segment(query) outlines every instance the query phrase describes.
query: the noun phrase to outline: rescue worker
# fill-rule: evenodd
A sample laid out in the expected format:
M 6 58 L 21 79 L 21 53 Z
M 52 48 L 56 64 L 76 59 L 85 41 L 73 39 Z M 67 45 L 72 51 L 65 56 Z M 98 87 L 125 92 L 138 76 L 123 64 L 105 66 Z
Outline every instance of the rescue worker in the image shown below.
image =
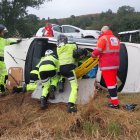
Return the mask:
M 51 67 L 49 63 L 53 63 L 52 64 L 54 63 L 50 61 L 56 60 L 52 58 L 54 57 L 55 59 L 56 57 L 57 56 L 53 55 L 53 51 L 51 50 L 47 50 L 44 57 L 42 57 L 40 61 L 37 65 L 30 73 L 30 83 L 26 85 L 25 85 L 22 87 L 14 87 L 13 89 L 13 93 L 25 92 L 29 91 L 33 91 L 37 88 L 38 84 L 41 84 L 41 81 L 39 80 L 43 79 L 43 75 L 41 79 L 40 74 L 41 74 L 43 73 L 41 72 L 42 73 L 39 72 L 40 66 L 41 68 L 44 67 L 44 71 L 43 71 L 44 73 L 46 69 L 47 71 L 46 73 L 48 73 L 49 66 L 50 67 Z M 52 76 L 49 82 L 51 83 L 48 84 L 46 92 L 44 92 L 45 97 L 46 99 L 49 92 L 49 98 L 51 99 L 55 99 L 55 95 L 54 92 L 56 91 L 57 85 L 59 81 L 63 80 L 63 77 L 59 75 L 55 75 L 53 78 Z M 58 70 L 58 65 L 55 66 L 57 66 L 55 70 Z M 45 64 L 47 67 L 47 69 L 46 68 L 45 66 L 42 66 Z M 63 91 L 62 87 L 61 88 Z
M 112 31 L 110 30 L 109 26 L 103 26 L 101 29 L 101 34 L 98 39 L 97 46 L 94 50 L 91 55 L 93 58 L 97 56 L 99 56 L 99 66 L 102 72 L 102 75 L 108 90 L 110 97 L 111 102 L 108 106 L 108 107 L 116 109 L 120 108 L 119 107 L 119 102 L 117 94 L 117 74 L 119 67 L 120 59 L 119 55 L 120 47 L 120 42 L 118 38 L 114 36 Z
M 20 40 L 13 40 L 5 39 L 3 38 L 6 32 L 7 34 L 8 30 L 7 29 L 4 25 L 0 24 L 0 96 L 5 95 L 6 81 L 8 77 L 5 64 L 4 61 L 4 50 L 5 46 L 14 44 L 19 43 L 22 41 Z
M 52 26 L 49 22 L 47 22 L 45 28 L 44 26 L 44 31 L 43 36 L 48 37 L 53 37 L 53 33 Z
M 76 44 L 73 43 L 73 44 L 68 43 L 68 38 L 64 35 L 60 34 L 62 35 L 59 35 L 57 40 L 58 44 L 57 49 L 57 53 L 60 67 L 60 71 L 61 75 L 62 75 L 67 78 L 70 82 L 71 87 L 71 91 L 70 96 L 68 102 L 67 110 L 69 113 L 76 112 L 77 112 L 77 108 L 75 104 L 77 99 L 77 95 L 78 87 L 77 80 L 74 69 L 76 68 L 76 59 L 74 58 L 78 58 L 84 54 L 84 50 L 82 51 L 78 51 L 81 50 L 77 48 Z M 81 54 L 78 53 L 81 52 Z
M 45 54 L 45 56 L 41 61 L 39 65 L 39 72 L 40 78 L 42 82 L 42 93 L 40 101 L 41 101 L 41 108 L 43 109 L 47 108 L 47 96 L 50 91 L 53 92 L 57 89 L 56 88 L 58 81 L 57 73 L 58 67 L 58 58 L 54 55 L 52 50 L 47 50 Z

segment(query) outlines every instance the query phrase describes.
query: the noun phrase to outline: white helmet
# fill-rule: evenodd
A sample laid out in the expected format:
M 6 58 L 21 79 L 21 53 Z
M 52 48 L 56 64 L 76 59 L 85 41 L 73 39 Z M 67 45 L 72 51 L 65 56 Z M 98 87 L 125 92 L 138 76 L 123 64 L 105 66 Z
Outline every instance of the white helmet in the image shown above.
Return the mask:
M 53 52 L 52 50 L 46 50 L 45 55 L 49 55 L 54 53 Z

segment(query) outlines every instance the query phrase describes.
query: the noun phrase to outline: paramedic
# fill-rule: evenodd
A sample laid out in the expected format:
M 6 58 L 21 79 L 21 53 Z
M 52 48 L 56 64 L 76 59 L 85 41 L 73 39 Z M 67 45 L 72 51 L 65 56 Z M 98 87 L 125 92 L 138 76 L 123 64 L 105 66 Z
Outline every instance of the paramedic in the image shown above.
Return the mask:
M 101 29 L 101 34 L 98 39 L 97 46 L 94 50 L 91 55 L 93 58 L 97 56 L 99 56 L 99 65 L 101 72 L 102 70 L 102 75 L 108 90 L 110 97 L 110 99 L 111 103 L 107 106 L 111 108 L 119 109 L 119 102 L 117 92 L 117 74 L 119 67 L 120 59 L 119 55 L 120 47 L 120 42 L 118 38 L 113 35 L 113 33 L 108 26 L 103 26 Z

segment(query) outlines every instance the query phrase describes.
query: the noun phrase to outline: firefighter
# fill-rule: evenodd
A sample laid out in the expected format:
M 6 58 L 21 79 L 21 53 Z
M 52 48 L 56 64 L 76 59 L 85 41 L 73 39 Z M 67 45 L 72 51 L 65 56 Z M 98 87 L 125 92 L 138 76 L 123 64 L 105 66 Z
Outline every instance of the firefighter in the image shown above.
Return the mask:
M 59 63 L 60 71 L 61 75 L 62 75 L 67 78 L 70 82 L 71 87 L 71 91 L 70 96 L 68 102 L 67 110 L 69 113 L 76 112 L 77 112 L 77 108 L 75 104 L 77 99 L 77 95 L 78 87 L 77 80 L 74 69 L 76 68 L 76 59 L 82 57 L 80 56 L 84 55 L 84 48 L 83 51 L 80 51 L 81 50 L 77 48 L 76 44 L 73 43 L 73 44 L 68 43 L 68 38 L 64 35 L 59 35 L 57 41 L 58 42 L 57 51 Z M 80 54 L 78 53 L 80 52 Z
M 44 59 L 42 59 L 39 65 L 39 72 L 40 78 L 42 82 L 42 93 L 40 101 L 41 101 L 41 108 L 43 109 L 47 108 L 47 97 L 49 92 L 51 92 L 55 93 L 53 92 L 57 89 L 56 88 L 58 81 L 57 73 L 58 67 L 58 58 L 54 55 L 52 50 L 47 50 L 45 54 L 45 55 Z
M 110 30 L 109 26 L 103 26 L 101 29 L 101 34 L 98 39 L 97 46 L 94 51 L 93 51 L 91 55 L 93 58 L 97 56 L 99 56 L 99 66 L 102 72 L 102 75 L 108 90 L 110 97 L 111 102 L 108 106 L 108 107 L 116 109 L 120 108 L 119 107 L 119 102 L 117 94 L 117 74 L 119 66 L 120 60 L 119 54 L 120 48 L 120 42 L 118 38 L 114 36 L 112 31 Z
M 22 41 L 20 40 L 13 40 L 5 39 L 3 38 L 6 32 L 7 34 L 8 30 L 7 29 L 4 25 L 0 24 L 0 96 L 5 95 L 6 81 L 8 77 L 4 61 L 4 50 L 5 46 L 14 44 L 19 43 Z
M 25 85 L 22 87 L 14 87 L 13 89 L 13 93 L 25 92 L 29 91 L 33 91 L 37 88 L 38 84 L 43 84 L 43 90 L 46 90 L 44 91 L 43 91 L 41 99 L 42 101 L 44 97 L 45 99 L 45 101 L 48 97 L 51 99 L 55 99 L 55 95 L 54 93 L 56 90 L 58 82 L 60 82 L 64 80 L 62 76 L 58 75 L 53 76 L 49 75 L 49 69 L 51 69 L 53 68 L 55 72 L 55 74 L 58 69 L 58 61 L 55 55 L 54 55 L 52 50 L 48 50 L 45 52 L 45 56 L 41 58 L 40 62 L 37 65 L 30 73 L 30 83 L 26 85 Z M 49 82 L 44 82 L 44 77 L 46 80 L 46 75 L 48 75 Z M 46 103 L 45 102 L 44 105 L 44 109 L 46 105 Z M 63 90 L 62 88 L 61 86 L 61 90 Z M 43 72 L 44 76 L 42 74 Z M 53 66 L 55 65 L 56 67 Z M 49 96 L 48 95 L 49 92 Z

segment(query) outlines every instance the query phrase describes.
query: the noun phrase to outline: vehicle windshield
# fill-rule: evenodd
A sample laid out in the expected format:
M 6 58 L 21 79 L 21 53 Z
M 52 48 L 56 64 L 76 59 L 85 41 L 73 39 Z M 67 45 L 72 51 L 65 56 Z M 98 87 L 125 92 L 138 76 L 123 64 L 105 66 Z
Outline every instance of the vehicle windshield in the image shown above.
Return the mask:
M 53 26 L 53 30 L 59 32 L 61 32 L 61 27 L 59 26 Z

